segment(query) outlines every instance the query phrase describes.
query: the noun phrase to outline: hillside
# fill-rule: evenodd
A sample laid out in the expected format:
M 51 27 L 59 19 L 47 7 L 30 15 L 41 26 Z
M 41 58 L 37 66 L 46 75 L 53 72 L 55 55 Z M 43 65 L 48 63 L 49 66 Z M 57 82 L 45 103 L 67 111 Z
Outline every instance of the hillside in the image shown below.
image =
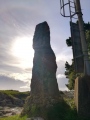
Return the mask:
M 27 116 L 20 117 L 18 114 L 20 114 L 23 108 L 24 107 L 19 107 L 21 106 L 25 103 L 24 102 L 27 97 L 28 95 L 29 97 L 30 92 L 21 92 L 13 90 L 7 90 L 1 91 L 0 89 L 0 120 L 26 120 Z M 54 106 L 54 109 L 49 110 L 48 116 L 50 117 L 49 120 L 54 120 L 52 119 L 57 120 L 55 119 L 59 120 L 57 117 L 61 118 L 60 119 L 61 120 L 62 117 L 62 120 L 90 120 L 90 119 L 86 119 L 82 117 L 80 117 L 77 115 L 76 108 L 75 106 L 73 96 L 74 98 L 74 91 L 60 91 L 60 95 L 62 96 L 64 100 L 63 102 L 59 104 Z M 34 111 L 36 109 L 33 109 L 33 113 Z M 17 101 L 19 102 L 16 102 Z
M 1 106 L 5 107 L 3 106 L 13 107 L 17 106 L 22 107 L 24 103 L 27 96 L 29 96 L 30 92 L 29 91 L 25 92 L 21 92 L 14 90 L 0 90 L 0 106 Z

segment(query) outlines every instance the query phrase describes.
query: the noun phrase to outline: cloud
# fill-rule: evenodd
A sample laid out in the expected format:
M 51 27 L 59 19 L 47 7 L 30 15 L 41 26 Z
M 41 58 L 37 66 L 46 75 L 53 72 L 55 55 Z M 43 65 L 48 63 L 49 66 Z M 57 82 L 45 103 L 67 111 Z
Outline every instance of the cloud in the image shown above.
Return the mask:
M 57 76 L 58 80 L 60 78 L 65 78 L 65 75 L 63 74 L 58 74 Z
M 68 89 L 65 84 L 69 83 L 68 82 L 68 78 L 67 80 L 64 74 L 65 70 L 65 65 L 66 59 L 64 59 L 65 57 L 63 54 L 64 57 L 63 58 L 61 57 L 57 62 L 57 67 L 58 65 L 57 71 L 57 75 L 56 73 L 57 79 L 59 90 L 65 91 L 63 90 L 68 90 Z M 61 60 L 60 61 L 60 59 L 61 59 Z
M 26 73 L 30 73 L 32 70 L 32 68 L 26 68 L 25 71 Z
M 21 90 L 25 89 L 24 90 L 27 89 L 31 90 L 30 85 L 28 82 L 26 85 L 20 87 L 20 89 L 23 89 Z
M 56 60 L 57 62 L 61 61 L 66 62 L 67 61 L 71 63 L 71 61 L 73 57 L 72 54 L 73 56 L 73 54 L 71 50 L 71 46 L 70 48 L 68 47 L 64 48 L 63 48 L 61 52 L 59 52 L 56 56 Z
M 3 73 L 1 72 L 6 73 L 11 73 L 15 72 L 18 73 L 16 72 L 21 73 L 23 70 L 22 69 L 16 66 L 14 66 L 6 64 L 2 63 L 4 64 L 0 64 L 0 72 Z
M 15 79 L 15 80 L 19 80 L 17 79 L 21 80 L 19 81 L 28 82 L 30 85 L 32 74 L 28 73 L 11 73 L 13 74 L 8 74 L 8 76 Z
M 71 36 L 70 30 L 69 19 L 67 19 L 63 18 L 60 14 L 60 1 L 58 0 L 57 1 L 53 0 L 51 5 L 51 1 L 45 0 L 1 0 L 0 3 L 0 73 L 3 73 L 3 75 L 0 75 L 0 87 L 1 89 L 8 88 L 13 89 L 15 88 L 21 90 L 19 89 L 25 90 L 25 88 L 28 88 L 27 82 L 29 84 L 28 80 L 29 81 L 30 81 L 32 68 L 28 67 L 24 69 L 19 66 L 20 62 L 23 62 L 11 54 L 11 47 L 16 37 L 27 36 L 33 36 L 35 30 L 35 26 L 39 23 L 44 22 L 42 21 L 47 21 L 50 27 L 51 45 L 53 50 L 54 50 L 56 57 L 58 69 L 57 67 L 57 78 L 59 86 L 59 89 L 66 89 L 65 84 L 66 84 L 68 80 L 64 77 L 65 66 L 65 62 L 67 61 L 70 63 L 71 63 L 72 55 L 72 49 L 66 46 L 66 39 L 70 36 Z M 90 6 L 89 8 L 90 0 L 86 0 L 88 1 L 86 2 L 83 0 L 81 3 L 83 9 L 84 16 L 84 20 L 90 20 L 90 16 L 87 16 L 87 10 L 90 11 Z M 84 6 L 86 5 L 87 7 L 85 8 Z M 3 82 L 2 80 L 3 78 Z M 14 84 L 15 82 L 15 86 Z
M 65 91 L 63 90 L 68 90 L 68 88 L 64 85 L 67 84 L 68 80 L 64 77 L 63 78 L 59 78 L 57 79 L 59 90 Z
M 29 88 L 31 87 L 27 86 L 21 86 L 20 88 L 24 89 Z
M 24 91 L 29 90 L 29 88 L 25 89 L 22 89 L 19 87 L 24 86 L 25 86 L 25 82 L 18 80 L 13 79 L 15 78 L 11 78 L 7 76 L 1 75 L 0 78 L 0 89 L 3 90 L 8 90 L 12 89 L 13 90 L 17 90 Z M 27 85 L 27 82 L 26 83 Z
M 28 73 L 6 73 L 8 74 L 4 73 L 0 73 L 0 76 L 3 76 L 8 78 L 13 79 L 17 81 L 19 80 L 25 82 L 25 83 L 29 83 L 30 85 L 32 74 Z

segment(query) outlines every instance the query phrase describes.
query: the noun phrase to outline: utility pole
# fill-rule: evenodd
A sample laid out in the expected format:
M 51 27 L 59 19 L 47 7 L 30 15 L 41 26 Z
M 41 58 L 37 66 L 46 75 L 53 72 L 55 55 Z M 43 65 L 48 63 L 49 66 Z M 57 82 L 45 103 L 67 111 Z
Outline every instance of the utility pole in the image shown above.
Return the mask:
M 87 118 L 90 118 L 90 111 L 89 107 L 90 97 L 88 97 L 90 94 L 90 90 L 89 92 L 90 86 L 90 63 L 89 59 L 87 46 L 85 34 L 84 28 L 84 24 L 82 14 L 80 2 L 80 0 L 71 0 L 63 1 L 65 0 L 60 0 L 61 15 L 64 17 L 70 17 L 71 23 L 71 30 L 72 44 L 74 60 L 75 65 L 76 65 L 75 69 L 77 73 L 84 73 L 84 76 L 82 77 L 77 77 L 77 79 L 75 79 L 75 91 L 74 96 L 75 104 L 77 109 L 78 115 L 83 116 Z M 72 22 L 72 18 L 76 18 L 78 17 L 79 26 L 78 24 Z M 65 14 L 65 6 L 69 6 L 69 15 Z M 86 93 L 86 88 L 87 90 L 87 96 Z M 75 10 L 74 12 L 71 10 Z M 84 60 L 84 64 L 83 62 Z M 88 74 L 88 78 L 87 76 Z M 85 106 L 86 104 L 86 108 Z M 88 113 L 87 111 L 88 109 Z
M 81 39 L 82 49 L 84 60 L 84 74 L 86 75 L 90 75 L 90 64 L 89 59 L 87 46 L 86 41 L 85 33 L 84 28 L 84 24 L 82 14 L 80 2 L 80 0 L 75 0 L 76 10 L 76 11 L 78 18 L 79 26 Z

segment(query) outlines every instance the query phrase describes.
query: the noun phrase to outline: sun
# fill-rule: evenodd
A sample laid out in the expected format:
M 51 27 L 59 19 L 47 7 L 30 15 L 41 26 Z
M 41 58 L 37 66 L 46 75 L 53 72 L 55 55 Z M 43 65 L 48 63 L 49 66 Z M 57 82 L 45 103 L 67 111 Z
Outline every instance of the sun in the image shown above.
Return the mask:
M 33 62 L 31 61 L 33 61 L 34 51 L 32 47 L 32 37 L 31 36 L 29 37 L 24 36 L 20 37 L 21 36 L 15 38 L 13 43 L 12 46 L 12 52 L 13 56 L 14 56 L 20 61 L 19 66 L 24 67 L 22 68 L 27 68 L 31 67 Z

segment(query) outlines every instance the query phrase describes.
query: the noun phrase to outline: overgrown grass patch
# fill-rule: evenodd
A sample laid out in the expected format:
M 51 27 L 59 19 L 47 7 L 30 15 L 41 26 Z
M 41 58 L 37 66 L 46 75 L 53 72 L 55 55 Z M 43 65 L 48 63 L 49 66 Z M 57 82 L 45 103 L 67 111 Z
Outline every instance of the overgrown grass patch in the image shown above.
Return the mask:
M 11 97 L 15 97 L 23 100 L 27 99 L 25 98 L 30 95 L 30 91 L 22 92 L 20 92 L 16 90 L 0 90 L 0 94 L 1 93 L 5 94 Z
M 36 117 L 40 116 L 41 117 L 45 119 L 43 120 L 77 120 L 76 117 L 77 117 L 76 108 L 75 110 L 73 100 L 68 100 L 70 99 L 65 100 L 61 100 L 61 101 L 56 103 L 45 105 L 34 104 L 30 106 L 30 102 L 29 104 L 30 99 L 30 97 L 27 101 L 26 106 L 25 104 L 25 109 L 24 109 L 25 111 L 23 112 L 25 116 L 26 113 L 28 117 L 34 117 L 32 116 Z
M 15 115 L 15 116 L 6 117 L 0 118 L 0 120 L 26 120 L 27 116 L 20 117 L 19 115 Z
M 65 103 L 69 105 L 69 109 L 67 109 L 67 111 L 65 115 L 64 120 L 90 120 L 90 118 L 85 118 L 81 116 L 78 116 L 75 104 L 74 99 L 68 98 L 64 98 Z
M 76 107 L 75 106 L 74 99 L 65 97 L 64 99 L 63 97 L 63 100 L 57 103 L 53 104 L 51 104 L 47 107 L 48 106 L 43 106 L 38 104 L 34 105 L 36 104 L 30 105 L 30 98 L 31 100 L 30 96 L 27 101 L 27 103 L 25 107 L 25 112 L 24 116 L 20 117 L 22 116 L 17 115 L 9 117 L 6 117 L 0 118 L 0 120 L 26 120 L 26 119 L 28 115 L 28 118 L 33 117 L 41 117 L 45 119 L 43 120 L 90 120 L 90 118 L 87 119 L 82 117 L 81 115 L 81 117 L 77 115 Z M 9 92 L 11 95 L 12 91 L 7 91 L 7 95 Z M 14 95 L 19 92 L 15 91 Z M 26 114 L 27 116 L 25 116 Z

